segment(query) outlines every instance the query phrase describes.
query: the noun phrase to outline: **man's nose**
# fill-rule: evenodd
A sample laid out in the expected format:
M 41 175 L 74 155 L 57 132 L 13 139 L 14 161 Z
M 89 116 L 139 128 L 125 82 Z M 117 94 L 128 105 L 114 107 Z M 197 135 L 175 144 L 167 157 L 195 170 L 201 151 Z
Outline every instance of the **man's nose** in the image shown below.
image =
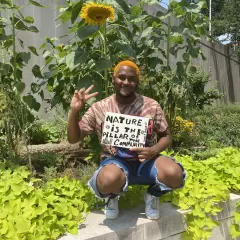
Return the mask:
M 130 80 L 129 82 L 128 78 L 125 78 L 125 80 L 123 82 L 124 85 L 129 85 L 130 84 Z

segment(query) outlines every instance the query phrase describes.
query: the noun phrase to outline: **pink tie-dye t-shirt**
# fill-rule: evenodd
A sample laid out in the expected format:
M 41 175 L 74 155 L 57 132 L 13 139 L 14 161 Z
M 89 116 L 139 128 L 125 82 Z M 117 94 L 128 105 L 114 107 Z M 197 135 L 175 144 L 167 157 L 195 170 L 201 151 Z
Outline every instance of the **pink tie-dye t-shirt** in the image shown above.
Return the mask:
M 116 100 L 116 96 L 115 94 L 111 96 L 93 104 L 88 110 L 79 122 L 80 129 L 83 136 L 96 132 L 98 136 L 99 141 L 101 142 L 102 134 L 102 127 L 104 123 L 106 111 L 107 112 L 119 113 L 128 115 L 139 116 L 149 118 L 148 134 L 146 142 L 146 147 L 153 146 L 156 142 L 157 138 L 157 134 L 163 132 L 167 129 L 168 125 L 163 112 L 159 104 L 154 100 L 150 98 L 137 94 L 136 95 L 136 99 L 130 104 L 119 104 Z M 101 157 L 107 157 L 114 156 L 124 158 L 127 160 L 137 160 L 137 154 L 125 148 L 110 146 L 103 145 L 103 151 Z

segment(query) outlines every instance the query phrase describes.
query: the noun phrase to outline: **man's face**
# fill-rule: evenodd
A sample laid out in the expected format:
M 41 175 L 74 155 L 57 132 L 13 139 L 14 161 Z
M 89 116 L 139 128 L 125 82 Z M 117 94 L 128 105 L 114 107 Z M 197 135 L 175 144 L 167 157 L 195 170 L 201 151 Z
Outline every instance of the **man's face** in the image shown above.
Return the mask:
M 117 75 L 112 78 L 112 82 L 115 89 L 116 93 L 123 97 L 129 97 L 133 95 L 137 87 L 139 79 L 136 71 L 133 67 L 127 66 L 121 66 L 116 74 Z

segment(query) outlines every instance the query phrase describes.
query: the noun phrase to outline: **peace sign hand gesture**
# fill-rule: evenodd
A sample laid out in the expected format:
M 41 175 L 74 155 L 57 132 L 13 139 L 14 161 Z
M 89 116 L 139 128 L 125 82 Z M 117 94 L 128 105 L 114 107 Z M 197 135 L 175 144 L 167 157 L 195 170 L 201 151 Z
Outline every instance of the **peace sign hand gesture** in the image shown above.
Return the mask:
M 86 91 L 84 88 L 80 89 L 80 91 L 75 90 L 70 106 L 72 111 L 76 112 L 80 112 L 81 110 L 84 106 L 87 100 L 91 99 L 91 98 L 96 96 L 97 94 L 98 96 L 98 92 L 95 92 L 91 94 L 89 94 L 90 92 L 94 87 L 94 85 L 91 85 Z

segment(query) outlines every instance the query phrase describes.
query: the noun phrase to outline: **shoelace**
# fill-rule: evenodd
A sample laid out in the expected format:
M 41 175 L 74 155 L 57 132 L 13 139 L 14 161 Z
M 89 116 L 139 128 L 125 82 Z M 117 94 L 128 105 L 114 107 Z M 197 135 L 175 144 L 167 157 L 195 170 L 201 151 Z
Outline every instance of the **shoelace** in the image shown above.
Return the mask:
M 113 199 L 109 198 L 106 205 L 108 209 L 116 209 L 117 207 L 117 199 Z M 110 201 L 111 200 L 113 201 Z
M 114 199 L 109 197 L 106 203 L 102 204 L 99 204 L 98 202 L 98 198 L 96 198 L 96 200 L 97 204 L 96 202 L 97 209 L 99 209 L 103 207 L 108 206 L 106 207 L 111 209 L 111 208 L 115 209 L 116 207 L 115 201 L 112 201 L 110 202 L 111 199 Z

